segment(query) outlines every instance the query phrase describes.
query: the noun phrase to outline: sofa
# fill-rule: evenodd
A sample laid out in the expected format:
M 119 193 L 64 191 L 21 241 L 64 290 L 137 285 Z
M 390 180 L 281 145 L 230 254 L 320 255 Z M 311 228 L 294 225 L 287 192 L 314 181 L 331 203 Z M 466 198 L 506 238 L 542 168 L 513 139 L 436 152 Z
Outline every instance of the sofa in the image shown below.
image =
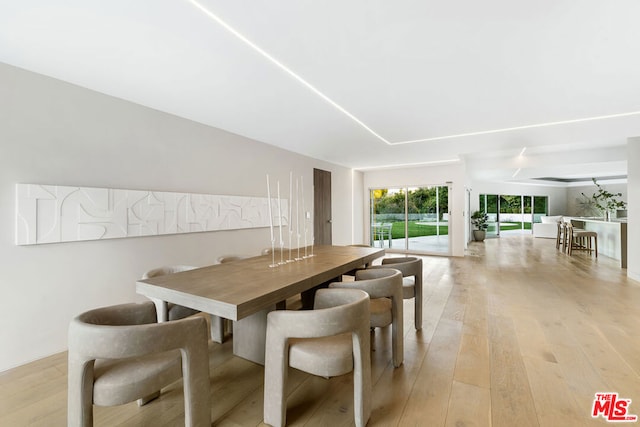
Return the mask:
M 557 222 L 562 220 L 563 216 L 560 215 L 556 216 L 540 216 L 541 223 L 533 223 L 533 236 L 537 238 L 557 238 Z

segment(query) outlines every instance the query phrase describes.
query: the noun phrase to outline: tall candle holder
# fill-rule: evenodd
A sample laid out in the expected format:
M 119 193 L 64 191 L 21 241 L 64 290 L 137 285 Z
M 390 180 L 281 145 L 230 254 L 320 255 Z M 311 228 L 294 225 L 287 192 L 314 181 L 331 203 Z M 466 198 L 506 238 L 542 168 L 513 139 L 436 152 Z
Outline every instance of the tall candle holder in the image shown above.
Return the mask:
M 311 253 L 309 256 L 309 257 L 313 257 L 314 255 L 314 244 L 315 242 L 314 229 L 311 229 Z M 313 184 L 312 188 L 314 191 L 314 195 L 315 193 L 315 187 Z M 310 219 L 309 220 L 310 222 Z
M 299 219 L 300 221 L 299 202 L 299 182 L 297 178 L 296 181 L 296 224 L 297 246 L 297 257 L 294 259 L 297 261 L 302 260 L 300 253 L 300 241 L 301 237 L 300 232 L 300 224 Z
M 278 180 L 277 185 L 278 208 L 279 224 L 279 233 L 280 255 L 280 265 L 285 264 L 283 257 L 284 247 L 284 243 L 282 231 L 282 201 L 280 195 L 280 183 Z
M 268 205 L 269 219 L 270 231 L 271 241 L 271 245 L 272 263 L 268 266 L 272 268 L 277 266 L 275 260 L 275 240 L 273 228 L 272 200 L 271 198 L 270 189 L 269 174 L 266 175 L 267 185 Z
M 294 260 L 292 257 L 292 246 L 293 230 L 292 211 L 293 189 L 293 181 L 292 172 L 290 172 L 290 180 L 289 191 L 290 189 L 289 198 L 289 208 L 288 223 L 289 245 L 289 255 L 286 261 L 287 263 L 294 262 Z

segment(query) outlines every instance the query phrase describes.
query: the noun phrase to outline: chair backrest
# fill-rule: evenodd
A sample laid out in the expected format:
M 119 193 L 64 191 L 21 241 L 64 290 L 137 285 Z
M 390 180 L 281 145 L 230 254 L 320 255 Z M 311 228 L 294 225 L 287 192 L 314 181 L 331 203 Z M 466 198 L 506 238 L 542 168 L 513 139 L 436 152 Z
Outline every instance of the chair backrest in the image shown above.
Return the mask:
M 243 256 L 229 255 L 225 255 L 227 256 L 222 256 L 218 257 L 217 262 L 221 264 L 224 263 L 235 262 L 247 258 Z
M 148 271 L 143 274 L 142 279 L 146 279 L 155 277 L 177 273 L 190 270 L 196 269 L 197 267 L 185 265 L 172 265 L 170 266 L 165 266 L 153 269 Z
M 193 333 L 188 333 L 189 329 L 199 330 L 200 327 L 204 328 L 204 340 L 207 341 L 207 332 L 206 319 L 197 317 L 156 324 L 156 310 L 153 302 L 148 301 L 140 304 L 124 304 L 90 310 L 75 317 L 71 322 L 69 328 L 69 349 L 70 357 L 74 354 L 81 358 L 98 359 L 96 358 L 113 359 L 140 356 L 180 348 L 184 346 L 187 339 L 192 337 Z
M 391 268 L 399 270 L 402 274 L 403 277 L 411 276 L 422 277 L 422 259 L 415 257 L 395 257 L 391 258 L 383 258 L 381 267 Z
M 365 291 L 354 289 L 321 289 L 316 292 L 313 310 L 294 311 L 290 310 L 281 310 L 273 311 L 268 314 L 268 334 L 279 333 L 282 337 L 293 338 L 309 338 L 335 335 L 347 332 L 360 331 L 364 328 L 365 334 L 369 327 L 369 296 Z
M 369 294 L 370 298 L 398 297 L 402 300 L 402 273 L 398 270 L 394 268 L 377 268 L 375 269 L 364 269 L 355 271 L 355 281 L 336 282 L 330 284 L 330 288 L 344 288 L 359 289 L 363 290 Z

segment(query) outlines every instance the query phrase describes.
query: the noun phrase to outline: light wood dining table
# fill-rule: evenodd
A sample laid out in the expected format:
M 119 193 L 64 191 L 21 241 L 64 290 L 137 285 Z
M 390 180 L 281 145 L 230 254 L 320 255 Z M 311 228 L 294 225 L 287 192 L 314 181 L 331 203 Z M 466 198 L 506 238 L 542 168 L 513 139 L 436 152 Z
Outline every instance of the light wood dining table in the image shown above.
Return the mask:
M 263 365 L 266 330 L 266 317 L 269 311 L 279 308 L 284 308 L 286 299 L 311 290 L 322 284 L 339 280 L 343 274 L 363 266 L 384 255 L 384 249 L 352 246 L 321 246 L 314 246 L 313 256 L 270 268 L 273 256 L 267 255 L 243 259 L 235 262 L 213 265 L 178 273 L 141 280 L 136 283 L 136 292 L 152 299 L 158 308 L 158 313 L 167 313 L 161 308 L 168 303 L 174 303 L 232 320 L 234 321 L 233 338 L 234 354 Z M 158 321 L 167 321 L 159 317 Z M 298 250 L 293 250 L 294 256 Z

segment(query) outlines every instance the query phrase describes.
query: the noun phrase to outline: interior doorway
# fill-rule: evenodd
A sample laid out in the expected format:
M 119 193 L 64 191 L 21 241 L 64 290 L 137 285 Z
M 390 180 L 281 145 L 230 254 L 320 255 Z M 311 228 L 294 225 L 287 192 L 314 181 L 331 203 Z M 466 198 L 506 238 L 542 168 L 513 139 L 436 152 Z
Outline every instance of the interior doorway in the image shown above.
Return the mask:
M 314 168 L 314 240 L 313 244 L 324 245 L 332 245 L 331 189 L 331 172 Z

